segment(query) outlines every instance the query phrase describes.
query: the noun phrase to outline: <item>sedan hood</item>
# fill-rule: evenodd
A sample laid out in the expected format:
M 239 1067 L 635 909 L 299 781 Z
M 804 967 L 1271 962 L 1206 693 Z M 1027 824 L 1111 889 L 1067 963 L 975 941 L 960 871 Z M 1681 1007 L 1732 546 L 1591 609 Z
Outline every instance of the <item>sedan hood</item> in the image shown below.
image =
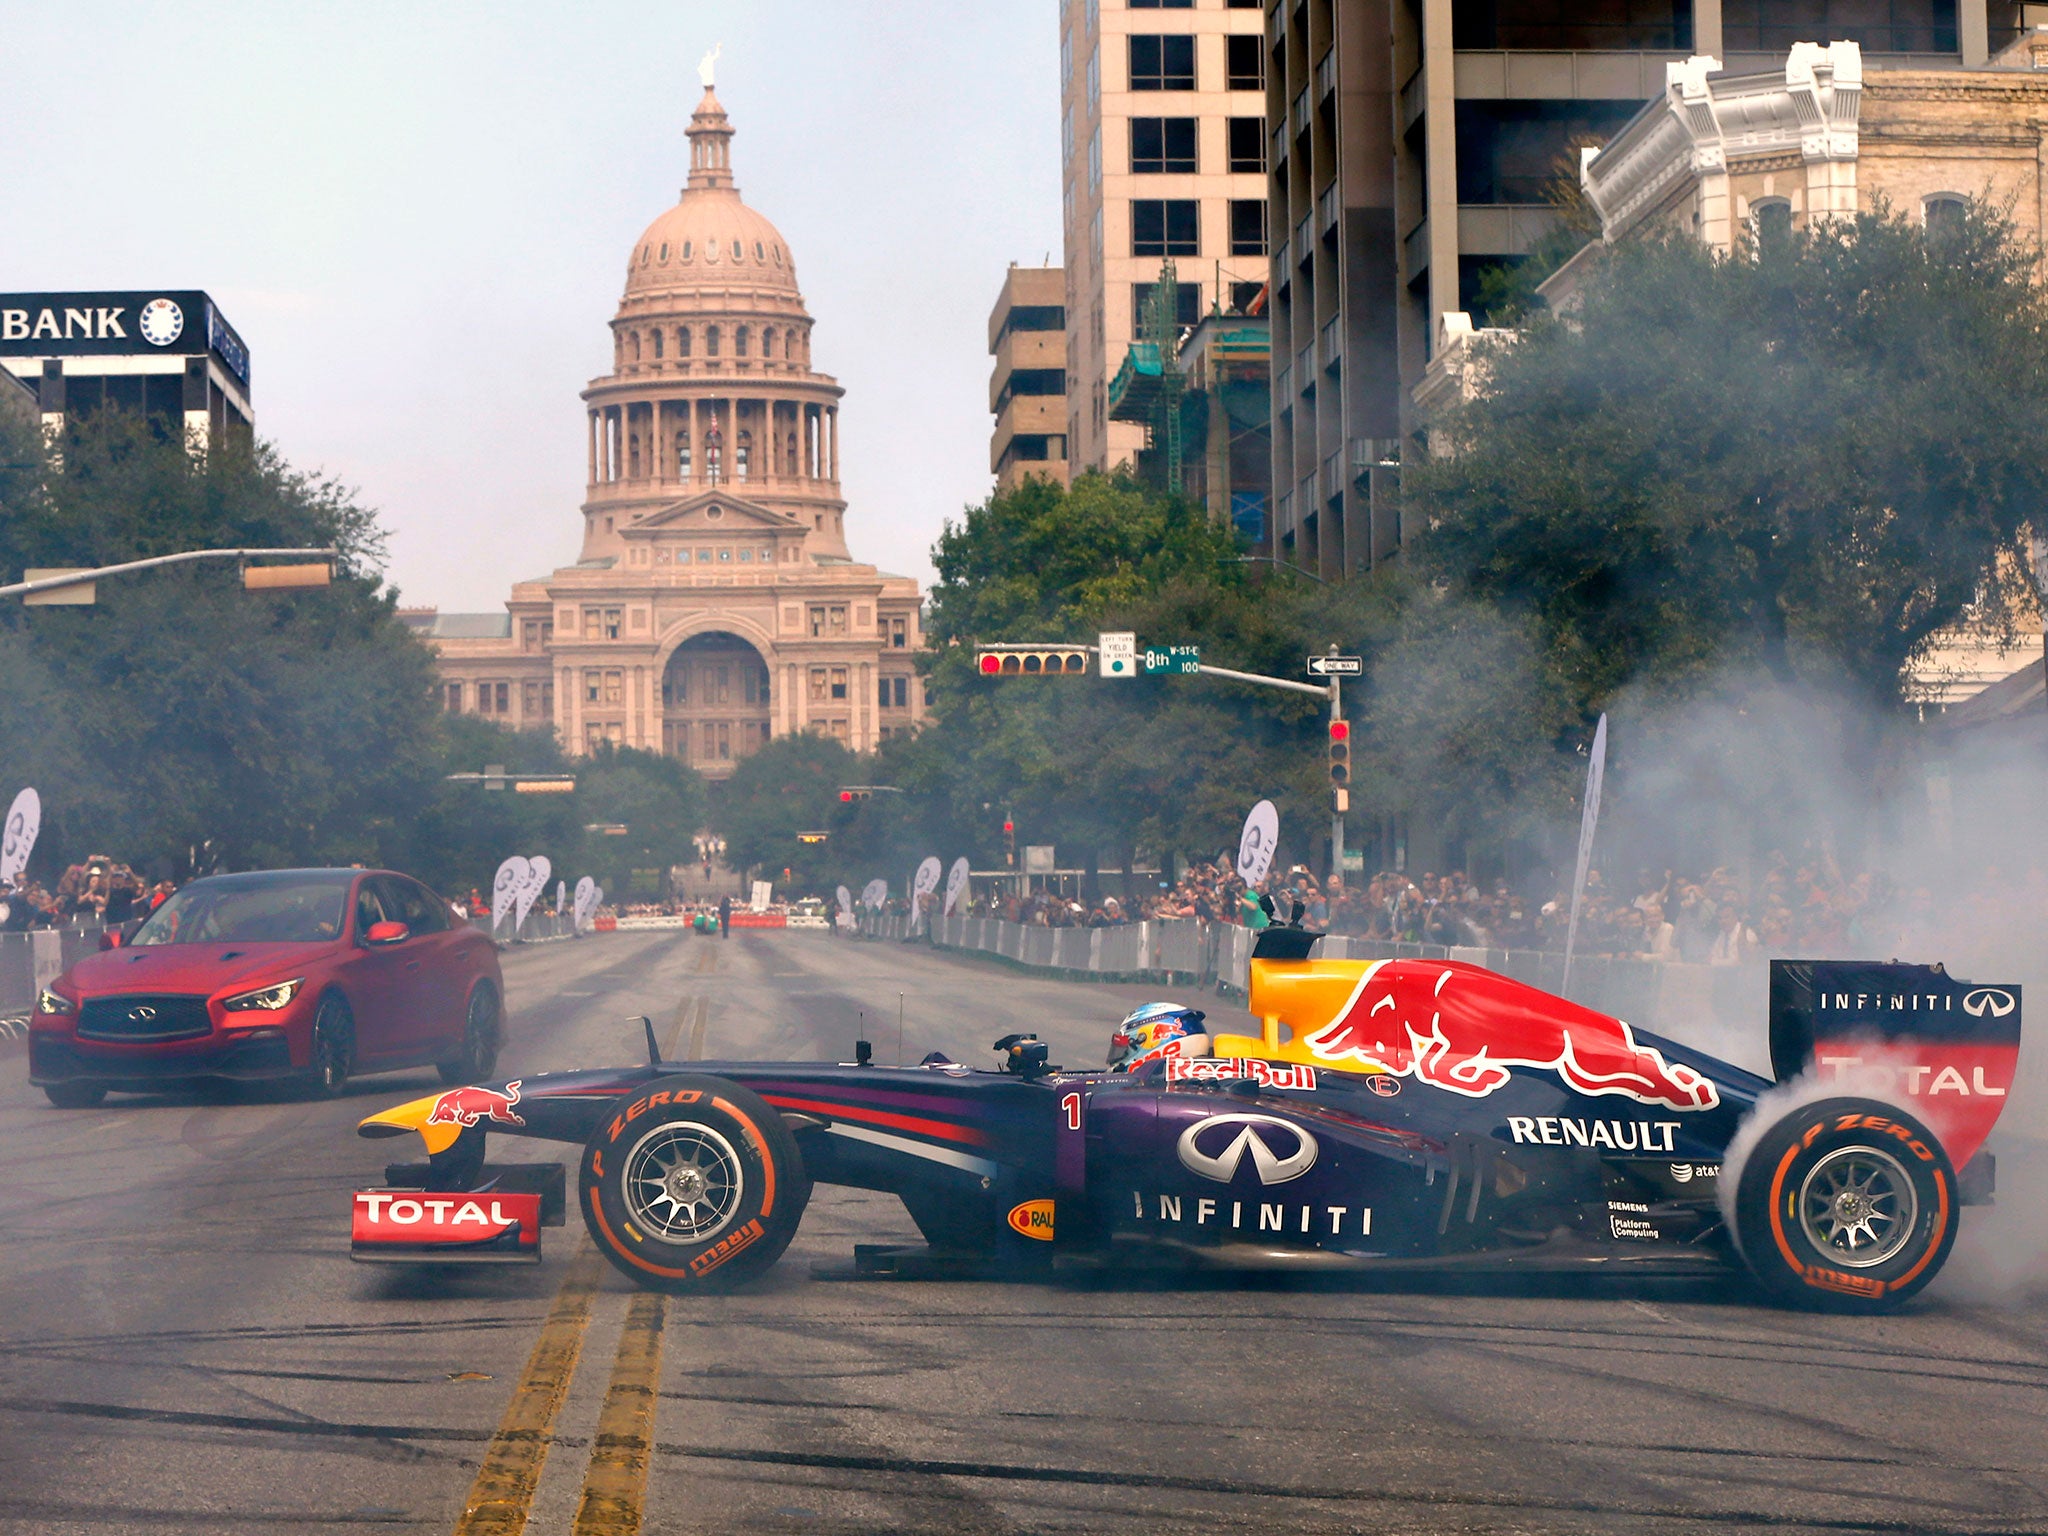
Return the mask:
M 149 992 L 156 993 L 211 994 L 244 982 L 252 986 L 293 976 L 333 954 L 335 946 L 330 943 L 307 944 L 266 942 L 154 945 L 98 952 L 75 962 L 62 980 L 83 997 Z

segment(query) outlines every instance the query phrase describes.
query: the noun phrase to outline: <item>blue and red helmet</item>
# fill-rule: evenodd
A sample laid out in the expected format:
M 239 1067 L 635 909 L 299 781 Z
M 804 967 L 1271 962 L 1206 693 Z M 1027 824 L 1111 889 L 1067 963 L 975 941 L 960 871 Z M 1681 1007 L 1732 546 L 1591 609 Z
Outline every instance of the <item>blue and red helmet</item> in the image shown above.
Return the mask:
M 1170 1041 L 1198 1034 L 1205 1014 L 1181 1004 L 1161 1001 L 1142 1005 L 1123 1020 L 1112 1034 L 1107 1063 L 1112 1070 L 1124 1072 L 1141 1060 L 1157 1052 Z

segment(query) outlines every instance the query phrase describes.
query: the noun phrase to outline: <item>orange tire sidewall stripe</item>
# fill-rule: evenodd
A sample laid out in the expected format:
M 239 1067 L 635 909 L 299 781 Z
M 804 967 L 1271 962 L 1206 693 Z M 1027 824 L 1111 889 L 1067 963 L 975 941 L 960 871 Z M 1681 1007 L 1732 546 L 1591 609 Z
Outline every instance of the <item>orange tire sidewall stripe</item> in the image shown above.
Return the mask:
M 1781 1197 L 1786 1176 L 1802 1147 L 1797 1141 L 1787 1150 L 1774 1174 L 1770 1192 L 1771 1228 L 1774 1240 L 1783 1258 L 1795 1274 L 1803 1277 L 1807 1266 L 1794 1254 L 1783 1226 Z
M 763 1182 L 763 1199 L 759 1217 L 764 1220 L 773 1214 L 776 1191 L 776 1181 L 774 1159 L 766 1143 L 765 1137 L 751 1118 L 731 1103 L 721 1098 L 713 1098 L 712 1105 L 737 1121 L 754 1147 L 761 1163 Z

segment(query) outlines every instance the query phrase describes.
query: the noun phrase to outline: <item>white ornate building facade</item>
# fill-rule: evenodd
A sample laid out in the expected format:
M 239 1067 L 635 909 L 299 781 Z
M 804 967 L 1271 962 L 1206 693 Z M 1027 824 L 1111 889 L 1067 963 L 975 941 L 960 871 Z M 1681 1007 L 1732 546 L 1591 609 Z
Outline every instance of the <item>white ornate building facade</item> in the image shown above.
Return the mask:
M 586 388 L 588 478 L 579 561 L 514 588 L 503 615 L 408 611 L 406 617 L 437 652 L 444 706 L 523 728 L 553 727 L 573 753 L 607 742 L 676 754 L 715 779 L 772 737 L 814 729 L 865 752 L 923 719 L 923 697 L 912 659 L 921 642 L 917 583 L 853 561 L 848 551 L 839 478 L 839 383 L 812 367 L 811 321 L 797 284 L 793 255 L 775 226 L 741 200 L 731 169 L 732 128 L 709 83 L 689 125 L 690 172 L 679 201 L 650 224 L 629 253 L 625 290 L 613 322 L 613 370 Z

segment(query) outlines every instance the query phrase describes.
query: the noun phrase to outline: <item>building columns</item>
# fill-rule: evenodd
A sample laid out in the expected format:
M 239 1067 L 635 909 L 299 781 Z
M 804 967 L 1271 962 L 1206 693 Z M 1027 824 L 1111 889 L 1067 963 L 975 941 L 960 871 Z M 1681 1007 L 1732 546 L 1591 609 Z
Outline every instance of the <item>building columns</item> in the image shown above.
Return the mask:
M 1456 174 L 1455 95 L 1452 0 L 1423 0 L 1423 44 L 1425 78 L 1425 159 L 1427 184 L 1429 283 L 1428 347 L 1433 349 L 1443 314 L 1461 309 L 1459 276 L 1458 207 Z M 1306 509 L 1296 507 L 1297 524 L 1306 517 Z
M 1691 54 L 1723 58 L 1723 13 L 1722 0 L 1693 0 L 1694 31 Z

